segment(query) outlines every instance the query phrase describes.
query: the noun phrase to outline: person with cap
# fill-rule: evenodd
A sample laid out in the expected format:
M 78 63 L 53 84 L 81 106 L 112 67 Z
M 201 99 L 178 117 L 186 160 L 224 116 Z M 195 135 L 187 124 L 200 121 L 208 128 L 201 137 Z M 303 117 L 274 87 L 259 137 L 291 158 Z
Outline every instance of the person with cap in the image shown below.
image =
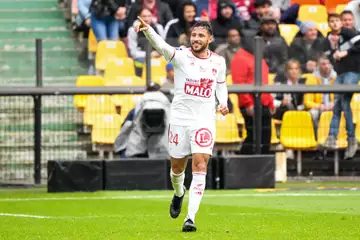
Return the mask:
M 230 1 L 232 0 L 221 0 L 218 2 L 218 6 L 217 11 L 218 11 L 217 18 L 211 22 L 212 27 L 214 32 L 214 41 L 212 44 L 212 48 L 216 48 L 219 44 L 226 43 L 229 29 L 236 29 L 240 33 L 243 27 L 243 23 L 237 19 L 234 18 L 234 14 L 236 10 L 234 4 Z
M 283 74 L 284 72 L 285 64 L 288 58 L 288 47 L 284 38 L 280 34 L 278 28 L 277 20 L 274 18 L 269 16 L 261 18 L 261 24 L 259 32 L 255 35 L 262 37 L 265 42 L 263 52 L 263 56 L 269 67 L 270 73 L 278 73 Z
M 165 94 L 168 98 L 171 103 L 174 96 L 174 67 L 172 63 L 168 63 L 166 66 L 166 78 L 165 76 L 162 80 L 161 78 L 162 88 L 170 91 L 168 92 L 170 93 L 165 93 Z
M 324 52 L 324 45 L 325 39 L 321 33 L 317 30 L 315 22 L 311 21 L 303 21 L 300 26 L 300 30 L 291 44 L 289 50 L 289 57 L 297 60 L 301 63 L 302 71 L 305 73 L 312 73 L 316 68 L 316 60 L 320 53 Z

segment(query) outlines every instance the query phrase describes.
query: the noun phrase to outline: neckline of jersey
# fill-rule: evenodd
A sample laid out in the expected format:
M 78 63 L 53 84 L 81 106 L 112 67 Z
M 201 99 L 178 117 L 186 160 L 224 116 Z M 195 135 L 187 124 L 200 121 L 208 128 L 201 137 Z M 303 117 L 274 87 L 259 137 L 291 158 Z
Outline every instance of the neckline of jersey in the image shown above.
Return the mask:
M 211 52 L 208 48 L 207 52 L 208 50 L 208 56 L 203 58 L 201 57 L 196 56 L 191 49 L 190 50 L 194 57 L 198 58 L 199 59 L 204 60 L 209 59 L 212 55 L 212 50 Z

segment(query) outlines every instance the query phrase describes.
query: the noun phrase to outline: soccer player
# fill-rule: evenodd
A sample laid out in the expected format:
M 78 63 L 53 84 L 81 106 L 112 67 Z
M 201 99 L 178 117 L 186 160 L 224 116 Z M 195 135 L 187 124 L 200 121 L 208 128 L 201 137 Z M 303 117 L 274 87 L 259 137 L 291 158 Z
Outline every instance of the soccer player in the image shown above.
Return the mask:
M 175 73 L 175 87 L 174 98 L 171 107 L 171 113 L 169 131 L 169 150 L 171 158 L 171 169 L 170 173 L 172 185 L 175 191 L 170 207 L 170 217 L 177 218 L 181 211 L 182 204 L 186 189 L 184 186 L 184 173 L 187 163 L 188 155 L 192 154 L 192 180 L 189 192 L 189 198 L 188 213 L 185 219 L 182 229 L 183 232 L 192 232 L 196 231 L 195 220 L 195 216 L 198 210 L 205 189 L 207 168 L 208 161 L 212 154 L 215 136 L 215 116 L 216 111 L 215 92 L 219 102 L 217 110 L 225 116 L 229 111 L 227 105 L 228 93 L 225 81 L 226 75 L 226 66 L 224 58 L 211 52 L 207 47 L 212 40 L 212 29 L 209 22 L 201 21 L 195 23 L 191 30 L 190 39 L 191 48 L 175 48 L 166 43 L 154 30 L 139 17 L 139 21 L 134 28 L 136 32 L 143 31 L 146 37 L 152 45 L 165 59 L 173 64 Z

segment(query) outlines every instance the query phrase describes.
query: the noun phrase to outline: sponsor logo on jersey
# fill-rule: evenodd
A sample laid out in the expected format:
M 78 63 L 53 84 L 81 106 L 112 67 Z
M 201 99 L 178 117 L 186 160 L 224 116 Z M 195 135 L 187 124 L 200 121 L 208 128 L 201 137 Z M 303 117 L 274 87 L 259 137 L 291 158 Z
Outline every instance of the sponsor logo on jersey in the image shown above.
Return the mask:
M 189 95 L 201 97 L 206 98 L 210 98 L 212 94 L 212 87 L 214 80 L 210 79 L 202 78 L 198 81 L 191 79 L 186 79 L 186 84 L 185 82 L 184 89 L 185 93 Z
M 195 135 L 195 141 L 198 146 L 203 147 L 210 147 L 212 145 L 213 141 L 213 137 L 211 131 L 207 128 L 202 128 L 198 130 L 197 131 Z

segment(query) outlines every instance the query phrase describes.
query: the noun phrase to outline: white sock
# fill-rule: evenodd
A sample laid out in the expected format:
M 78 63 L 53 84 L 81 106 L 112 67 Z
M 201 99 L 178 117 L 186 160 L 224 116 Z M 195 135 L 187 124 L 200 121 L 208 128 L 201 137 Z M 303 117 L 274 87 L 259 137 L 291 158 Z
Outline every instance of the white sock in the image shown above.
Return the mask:
M 184 190 L 183 188 L 185 175 L 184 173 L 185 171 L 179 174 L 175 174 L 171 169 L 170 174 L 171 180 L 174 191 L 176 196 L 179 197 L 183 196 L 184 194 Z
M 202 197 L 205 189 L 206 181 L 206 173 L 204 172 L 193 172 L 193 176 L 191 184 L 189 191 L 189 199 L 188 210 L 188 214 L 185 220 L 190 219 L 195 223 L 195 216 L 199 208 Z

